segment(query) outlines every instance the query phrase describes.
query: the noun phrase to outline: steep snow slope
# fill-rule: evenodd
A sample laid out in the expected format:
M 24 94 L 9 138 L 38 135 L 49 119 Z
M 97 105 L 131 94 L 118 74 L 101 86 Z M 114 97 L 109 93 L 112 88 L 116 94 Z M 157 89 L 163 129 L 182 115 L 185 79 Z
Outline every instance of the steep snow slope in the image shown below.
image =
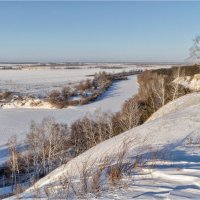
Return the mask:
M 169 102 L 168 104 L 161 108 L 151 116 L 148 120 L 149 121 L 156 119 L 163 116 L 164 115 L 171 114 L 179 110 L 185 109 L 195 105 L 199 105 L 200 93 L 192 93 L 194 94 L 189 94 L 179 98 L 178 100 Z
M 161 160 L 156 162 L 156 167 L 150 170 L 144 169 L 142 174 L 136 174 L 130 178 L 127 178 L 127 184 L 125 188 L 109 190 L 101 192 L 99 199 L 130 199 L 134 198 L 139 199 L 190 199 L 188 198 L 198 199 L 200 194 L 200 143 L 198 143 L 200 136 L 200 93 L 195 93 L 180 98 L 162 108 L 152 116 L 151 120 L 142 125 L 106 141 L 101 143 L 77 157 L 71 160 L 71 161 L 55 170 L 48 175 L 37 182 L 34 186 L 22 194 L 23 198 L 30 197 L 33 193 L 34 188 L 40 188 L 41 190 L 50 184 L 54 183 L 65 175 L 66 176 L 78 176 L 80 167 L 86 160 L 95 168 L 103 158 L 110 156 L 115 159 L 117 154 L 123 145 L 124 141 L 128 142 L 130 146 L 128 149 L 129 155 L 132 158 L 139 153 L 143 155 L 151 151 L 160 151 L 165 150 L 167 156 Z

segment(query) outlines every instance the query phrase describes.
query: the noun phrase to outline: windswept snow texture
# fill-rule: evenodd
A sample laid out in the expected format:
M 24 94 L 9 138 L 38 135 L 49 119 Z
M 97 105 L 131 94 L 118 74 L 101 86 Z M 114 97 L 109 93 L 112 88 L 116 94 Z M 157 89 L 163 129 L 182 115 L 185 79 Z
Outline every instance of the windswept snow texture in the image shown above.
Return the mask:
M 87 105 L 71 107 L 64 109 L 5 109 L 0 109 L 0 145 L 5 144 L 12 135 L 16 134 L 19 140 L 24 140 L 25 136 L 29 129 L 31 120 L 33 120 L 40 123 L 42 119 L 48 117 L 54 117 L 56 121 L 61 122 L 70 123 L 77 119 L 78 119 L 89 113 L 93 113 L 96 111 L 103 111 L 101 112 L 107 111 L 114 112 L 119 111 L 124 101 L 136 94 L 138 90 L 137 76 L 129 76 L 127 80 L 115 82 L 113 84 L 107 92 L 106 92 L 96 101 Z
M 68 162 L 68 164 L 60 167 L 52 172 L 48 175 L 37 182 L 34 186 L 41 189 L 46 186 L 53 183 L 65 174 L 66 176 L 73 175 L 78 175 L 78 169 L 84 161 L 91 162 L 93 167 L 98 166 L 98 160 L 102 160 L 106 156 L 113 156 L 113 158 L 122 146 L 124 140 L 128 141 L 131 145 L 129 149 L 130 156 L 134 158 L 140 148 L 140 154 L 143 155 L 149 151 L 146 147 L 151 146 L 151 150 L 161 151 L 164 149 L 167 156 L 157 162 L 155 168 L 149 169 L 145 169 L 139 174 L 134 174 L 131 179 L 128 177 L 124 177 L 127 181 L 128 186 L 101 192 L 101 196 L 96 199 L 199 199 L 200 195 L 200 141 L 198 144 L 198 138 L 200 138 L 200 93 L 194 93 L 180 98 L 162 108 L 151 117 L 153 119 L 140 126 L 101 143 L 77 157 Z M 29 188 L 23 195 L 24 198 L 31 196 L 33 188 Z M 188 142 L 192 138 L 194 142 Z

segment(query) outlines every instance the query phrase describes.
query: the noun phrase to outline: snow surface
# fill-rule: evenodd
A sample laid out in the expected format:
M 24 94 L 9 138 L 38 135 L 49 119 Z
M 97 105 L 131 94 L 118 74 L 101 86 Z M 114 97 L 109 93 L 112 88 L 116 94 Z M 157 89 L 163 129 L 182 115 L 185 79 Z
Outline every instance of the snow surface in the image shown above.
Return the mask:
M 178 100 L 169 102 L 168 104 L 163 107 L 160 108 L 157 112 L 153 113 L 153 115 L 147 120 L 150 121 L 156 119 L 163 116 L 164 115 L 171 114 L 180 110 L 183 108 L 190 108 L 192 106 L 199 105 L 199 93 L 193 93 L 195 94 L 191 96 L 191 94 L 186 95 L 179 98 Z
M 41 190 L 48 185 L 56 182 L 60 177 L 67 176 L 75 176 L 79 174 L 78 170 L 82 164 L 87 160 L 94 167 L 98 165 L 100 160 L 108 156 L 116 158 L 116 154 L 121 148 L 124 141 L 129 142 L 130 146 L 128 151 L 132 158 L 140 152 L 141 155 L 148 153 L 150 150 L 146 147 L 150 147 L 151 151 L 155 150 L 160 151 L 165 150 L 167 154 L 166 158 L 157 162 L 155 168 L 151 169 L 144 169 L 142 174 L 136 174 L 130 178 L 127 177 L 127 186 L 106 191 L 102 191 L 100 197 L 93 199 L 199 199 L 200 193 L 200 143 L 189 144 L 187 139 L 192 138 L 196 142 L 200 135 L 200 93 L 193 93 L 178 99 L 168 104 L 155 113 L 151 120 L 142 125 L 135 128 L 101 143 L 85 152 L 79 156 L 73 159 L 66 164 L 58 168 L 37 182 L 34 186 L 23 193 L 23 198 L 31 197 L 34 188 L 40 188 Z

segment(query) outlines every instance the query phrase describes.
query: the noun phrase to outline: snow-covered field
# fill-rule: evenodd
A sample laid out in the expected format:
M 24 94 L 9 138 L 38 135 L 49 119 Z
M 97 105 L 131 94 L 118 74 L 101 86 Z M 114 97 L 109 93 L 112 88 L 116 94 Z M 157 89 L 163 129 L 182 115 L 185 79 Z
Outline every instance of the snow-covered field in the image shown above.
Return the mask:
M 24 67 L 20 70 L 0 70 L 0 91 L 9 91 L 21 93 L 26 94 L 32 94 L 38 96 L 44 96 L 53 89 L 59 89 L 65 86 L 70 84 L 74 84 L 83 80 L 93 78 L 90 76 L 96 73 L 104 71 L 110 73 L 115 73 L 125 71 L 136 70 L 140 69 L 143 70 L 151 68 L 151 69 L 156 68 L 168 68 L 172 65 L 152 65 L 146 66 L 125 64 L 109 63 L 101 63 L 87 64 L 80 66 L 56 66 L 52 67 L 44 66 L 35 67 L 26 64 L 22 65 L 18 64 L 19 65 L 0 64 L 0 67 L 5 65 L 5 67 Z
M 166 155 L 161 159 L 154 160 L 155 164 L 154 168 L 144 168 L 138 172 L 134 172 L 131 176 L 123 177 L 124 184 L 120 187 L 102 191 L 98 197 L 92 197 L 89 199 L 175 199 L 199 199 L 200 193 L 200 122 L 200 93 L 193 93 L 180 98 L 166 105 L 155 113 L 146 123 L 126 132 L 101 143 L 77 157 L 52 172 L 40 180 L 31 188 L 22 194 L 23 198 L 34 196 L 32 196 L 35 188 L 39 188 L 41 196 L 46 194 L 41 189 L 53 183 L 59 184 L 56 181 L 65 176 L 79 176 L 79 170 L 83 162 L 92 163 L 93 168 L 97 167 L 102 160 L 106 157 L 113 157 L 113 159 L 117 159 L 116 154 L 121 148 L 124 141 L 128 142 L 130 146 L 128 149 L 128 155 L 132 158 L 140 153 L 141 156 L 151 151 L 155 151 L 160 152 L 164 151 Z
M 68 69 L 51 69 L 43 67 L 39 69 L 34 69 L 12 70 L 0 70 L 0 91 L 9 91 L 16 92 L 24 94 L 32 94 L 38 96 L 44 96 L 49 92 L 54 89 L 59 89 L 67 85 L 74 84 L 86 79 L 91 79 L 94 74 L 101 71 L 105 71 L 110 73 L 114 73 L 118 72 L 127 71 L 136 68 L 132 67 L 121 69 L 110 69 L 92 68 L 86 69 L 88 68 Z

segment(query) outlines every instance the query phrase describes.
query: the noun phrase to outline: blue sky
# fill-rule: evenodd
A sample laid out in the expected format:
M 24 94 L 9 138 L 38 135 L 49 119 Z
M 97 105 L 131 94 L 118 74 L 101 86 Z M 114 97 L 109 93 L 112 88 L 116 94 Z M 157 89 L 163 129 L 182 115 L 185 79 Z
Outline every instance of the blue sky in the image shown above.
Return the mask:
M 189 54 L 188 50 L 192 44 L 192 40 L 196 35 L 200 34 L 200 2 L 112 2 L 0 2 L 0 62 L 14 62 L 39 61 L 43 62 L 66 61 L 110 61 L 121 62 L 125 61 L 130 62 L 175 62 L 184 61 Z

